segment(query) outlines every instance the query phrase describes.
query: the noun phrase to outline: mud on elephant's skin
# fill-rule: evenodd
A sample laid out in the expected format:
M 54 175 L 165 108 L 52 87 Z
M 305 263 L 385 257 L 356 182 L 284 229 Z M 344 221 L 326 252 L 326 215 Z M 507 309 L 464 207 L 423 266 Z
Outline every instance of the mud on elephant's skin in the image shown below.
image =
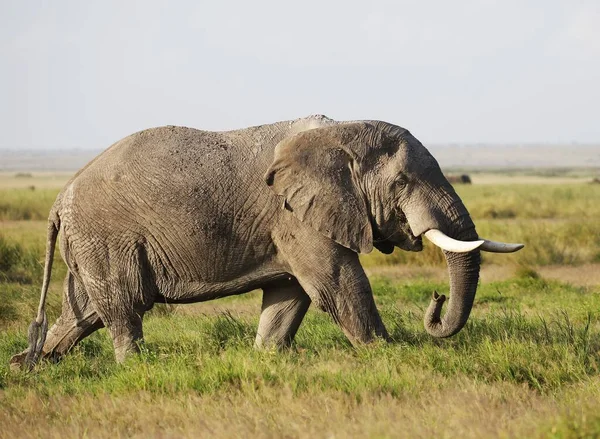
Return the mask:
M 38 315 L 30 328 L 30 348 L 10 360 L 17 366 L 32 367 L 40 357 L 59 358 L 86 336 L 105 325 L 112 336 L 117 362 L 138 349 L 143 336 L 142 317 L 156 302 L 187 303 L 203 301 L 263 289 L 262 309 L 255 343 L 257 347 L 290 345 L 311 302 L 330 314 L 353 344 L 365 343 L 388 336 L 373 299 L 370 285 L 357 256 L 375 247 L 388 254 L 396 247 L 409 251 L 421 251 L 423 234 L 444 249 L 450 271 L 450 298 L 446 314 L 440 315 L 445 296 L 435 295 L 425 317 L 425 329 L 435 337 L 447 337 L 459 331 L 466 323 L 474 299 L 479 273 L 479 250 L 513 251 L 521 247 L 481 240 L 466 209 L 426 148 L 404 128 L 378 121 L 337 122 L 321 115 L 228 132 L 211 132 L 172 126 L 144 130 L 117 142 L 79 171 L 60 192 L 49 214 L 45 273 Z M 60 251 L 69 269 L 64 284 L 62 315 L 46 332 L 45 303 L 54 248 L 60 231 Z

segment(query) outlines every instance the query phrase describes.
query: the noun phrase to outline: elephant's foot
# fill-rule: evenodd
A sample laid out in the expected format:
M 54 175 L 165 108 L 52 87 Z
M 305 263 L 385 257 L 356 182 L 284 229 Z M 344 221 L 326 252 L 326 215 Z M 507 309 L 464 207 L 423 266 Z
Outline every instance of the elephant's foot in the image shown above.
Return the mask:
M 23 370 L 27 368 L 25 364 L 25 362 L 29 349 L 27 349 L 22 352 L 11 357 L 9 361 L 10 369 L 14 371 Z
M 31 365 L 27 363 L 27 356 L 29 352 L 29 348 L 22 351 L 22 352 L 11 357 L 9 361 L 9 365 L 11 370 L 16 371 L 21 370 L 26 371 L 31 370 Z M 62 357 L 53 352 L 48 354 L 43 352 L 40 359 L 44 359 L 56 362 Z
M 116 360 L 118 363 L 122 363 L 132 354 L 136 354 L 140 352 L 140 347 L 143 343 L 142 319 L 140 315 L 134 318 L 128 319 L 125 321 L 121 320 L 111 322 L 107 327 L 112 337 Z
M 77 321 L 70 319 L 65 319 L 61 316 L 48 332 L 40 357 L 53 362 L 57 362 L 77 344 L 84 338 L 103 326 L 102 322 L 99 317 L 94 311 Z M 25 364 L 29 348 L 22 352 L 11 357 L 9 363 L 12 370 L 24 369 L 28 366 Z
M 117 363 L 123 363 L 126 359 L 131 357 L 132 355 L 139 354 L 141 350 L 140 348 L 143 344 L 143 338 L 133 339 L 128 337 L 114 341 L 114 345 L 115 357 Z

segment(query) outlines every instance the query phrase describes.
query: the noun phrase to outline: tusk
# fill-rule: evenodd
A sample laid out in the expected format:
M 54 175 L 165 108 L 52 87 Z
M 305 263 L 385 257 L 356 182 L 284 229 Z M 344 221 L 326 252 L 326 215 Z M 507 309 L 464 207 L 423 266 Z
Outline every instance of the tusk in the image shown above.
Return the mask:
M 510 253 L 515 252 L 523 248 L 525 244 L 515 243 L 505 243 L 485 240 L 482 246 L 481 244 L 480 250 L 489 252 L 500 253 Z
M 457 253 L 464 253 L 472 251 L 484 244 L 485 240 L 467 241 L 462 241 L 451 238 L 439 230 L 435 229 L 430 229 L 424 234 L 431 242 L 444 250 Z

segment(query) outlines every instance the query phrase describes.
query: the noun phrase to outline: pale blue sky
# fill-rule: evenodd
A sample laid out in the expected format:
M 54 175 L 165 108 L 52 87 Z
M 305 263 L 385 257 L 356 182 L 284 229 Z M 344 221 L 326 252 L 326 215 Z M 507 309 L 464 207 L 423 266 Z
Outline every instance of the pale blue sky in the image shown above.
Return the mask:
M 600 1 L 309 1 L 34 1 L 0 0 L 0 148 L 103 148 L 133 132 L 153 126 L 173 124 L 212 130 L 230 129 L 323 113 L 335 119 L 381 119 L 406 127 L 426 144 L 452 142 L 600 142 Z

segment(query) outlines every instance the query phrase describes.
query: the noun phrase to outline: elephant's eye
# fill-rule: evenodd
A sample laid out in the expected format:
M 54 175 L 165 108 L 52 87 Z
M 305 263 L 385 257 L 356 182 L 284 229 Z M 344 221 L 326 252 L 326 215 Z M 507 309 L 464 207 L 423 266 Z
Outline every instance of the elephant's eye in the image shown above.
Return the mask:
M 403 177 L 405 176 L 399 176 L 397 177 L 396 177 L 393 183 L 393 189 L 397 190 L 401 190 L 405 188 L 407 185 L 407 180 Z

